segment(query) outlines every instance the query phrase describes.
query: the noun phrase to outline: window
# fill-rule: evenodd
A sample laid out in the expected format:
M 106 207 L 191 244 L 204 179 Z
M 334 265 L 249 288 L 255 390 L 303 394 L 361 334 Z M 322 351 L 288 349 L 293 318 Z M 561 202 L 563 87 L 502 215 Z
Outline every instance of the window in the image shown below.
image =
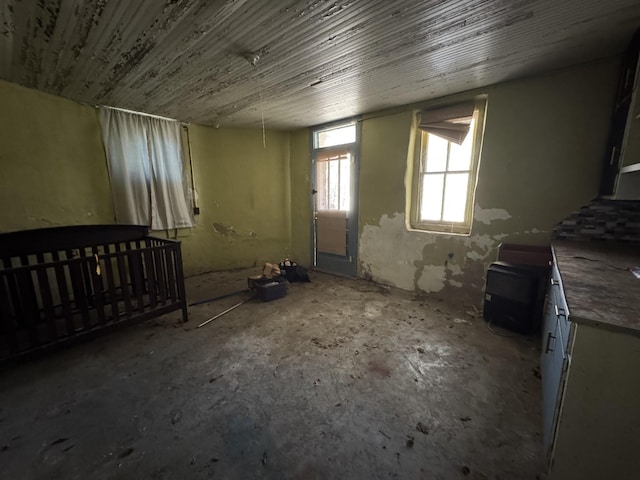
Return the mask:
M 425 110 L 419 113 L 419 117 L 414 158 L 410 224 L 412 228 L 429 231 L 469 234 L 471 229 L 473 202 L 482 141 L 485 105 L 485 101 L 481 100 L 432 110 Z
M 356 143 L 356 124 L 351 124 L 329 127 L 314 131 L 313 139 L 316 168 L 315 174 L 316 178 L 316 210 L 321 211 L 340 211 L 349 212 L 351 205 L 351 172 L 352 150 L 344 146 Z
M 317 149 L 352 143 L 355 143 L 356 139 L 356 124 L 348 124 L 350 125 L 345 125 L 327 128 L 320 130 L 314 131 L 314 148 Z
M 337 151 L 331 151 L 318 155 L 316 159 L 316 172 L 317 210 L 334 210 L 349 211 L 350 207 L 350 153 L 346 150 L 341 150 Z

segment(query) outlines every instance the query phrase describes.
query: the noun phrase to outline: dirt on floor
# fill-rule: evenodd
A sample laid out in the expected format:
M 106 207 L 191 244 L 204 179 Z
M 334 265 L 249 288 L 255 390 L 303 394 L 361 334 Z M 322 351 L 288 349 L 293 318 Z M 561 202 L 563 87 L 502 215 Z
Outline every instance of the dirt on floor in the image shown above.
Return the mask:
M 189 308 L 189 323 L 181 323 L 179 312 L 133 326 L 85 343 L 0 372 L 0 470 L 5 479 L 253 479 L 533 479 L 542 471 L 539 360 L 539 337 L 490 331 L 480 312 L 471 306 L 447 304 L 435 297 L 421 296 L 367 282 L 311 272 L 311 283 L 292 283 L 286 297 L 266 303 L 254 299 L 199 329 L 196 325 L 247 298 L 245 293 Z M 186 279 L 190 303 L 245 288 L 247 276 L 257 272 L 244 270 L 203 275 Z

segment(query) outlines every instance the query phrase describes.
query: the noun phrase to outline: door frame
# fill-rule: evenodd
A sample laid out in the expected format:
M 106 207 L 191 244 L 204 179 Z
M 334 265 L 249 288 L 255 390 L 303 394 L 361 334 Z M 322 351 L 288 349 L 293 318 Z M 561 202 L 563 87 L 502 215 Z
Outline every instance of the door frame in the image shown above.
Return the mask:
M 310 127 L 310 160 L 311 164 L 310 183 L 311 240 L 312 263 L 314 268 L 334 274 L 355 277 L 358 273 L 358 259 L 359 225 L 358 217 L 359 207 L 359 174 L 361 135 L 362 123 L 360 118 L 353 118 Z M 316 158 L 319 153 L 339 148 L 349 150 L 351 156 L 350 207 L 347 217 L 348 240 L 347 245 L 347 256 L 343 257 L 336 255 L 322 253 L 322 265 L 318 266 L 318 253 L 316 247 L 316 211 L 315 207 L 316 175 Z M 315 135 L 317 131 L 351 124 L 355 125 L 356 133 L 356 141 L 348 144 L 343 144 L 322 148 L 315 148 Z

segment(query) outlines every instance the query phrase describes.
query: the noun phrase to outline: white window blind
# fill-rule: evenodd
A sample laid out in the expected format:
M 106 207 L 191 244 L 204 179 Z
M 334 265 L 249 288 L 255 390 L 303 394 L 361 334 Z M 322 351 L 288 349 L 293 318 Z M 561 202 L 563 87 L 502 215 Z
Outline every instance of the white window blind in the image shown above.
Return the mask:
M 431 134 L 436 135 L 450 142 L 460 145 L 463 143 L 469 131 L 475 108 L 474 102 L 467 102 L 435 109 L 423 110 L 420 114 L 420 118 L 418 128 Z

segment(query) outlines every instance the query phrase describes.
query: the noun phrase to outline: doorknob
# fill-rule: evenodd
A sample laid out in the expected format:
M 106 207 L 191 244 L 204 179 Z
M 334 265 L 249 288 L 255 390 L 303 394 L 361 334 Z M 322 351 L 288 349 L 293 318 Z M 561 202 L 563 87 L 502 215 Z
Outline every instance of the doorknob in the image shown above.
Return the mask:
M 311 193 L 314 194 L 318 193 L 317 192 L 317 190 L 313 189 L 312 189 Z

